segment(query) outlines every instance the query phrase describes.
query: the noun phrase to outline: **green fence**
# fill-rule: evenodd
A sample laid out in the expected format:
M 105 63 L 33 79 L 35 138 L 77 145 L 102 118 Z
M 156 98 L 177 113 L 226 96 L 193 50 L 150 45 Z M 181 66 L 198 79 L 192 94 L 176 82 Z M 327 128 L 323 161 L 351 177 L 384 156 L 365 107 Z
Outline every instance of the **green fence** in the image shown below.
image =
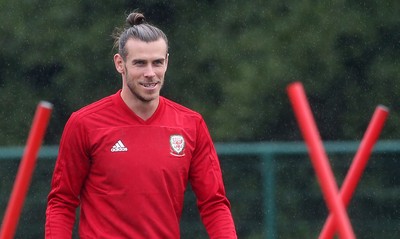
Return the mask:
M 239 238 L 266 238 L 270 239 L 283 238 L 317 238 L 328 213 L 317 181 L 304 144 L 300 142 L 260 142 L 258 143 L 217 143 L 216 147 L 220 158 L 227 193 L 231 203 Z M 400 238 L 400 159 L 400 141 L 380 141 L 375 147 L 367 167 L 355 194 L 347 210 L 357 238 Z M 15 238 L 43 238 L 46 201 L 58 147 L 54 146 L 45 146 L 41 149 L 31 186 L 21 216 Z M 0 216 L 4 214 L 22 153 L 24 147 L 5 147 L 0 149 Z M 328 154 L 336 178 L 339 186 L 345 176 L 359 145 L 356 141 L 325 142 L 324 146 Z M 195 198 L 189 187 L 186 194 L 184 211 L 181 224 L 182 238 L 207 238 L 195 205 Z M 74 238 L 78 238 L 75 232 Z

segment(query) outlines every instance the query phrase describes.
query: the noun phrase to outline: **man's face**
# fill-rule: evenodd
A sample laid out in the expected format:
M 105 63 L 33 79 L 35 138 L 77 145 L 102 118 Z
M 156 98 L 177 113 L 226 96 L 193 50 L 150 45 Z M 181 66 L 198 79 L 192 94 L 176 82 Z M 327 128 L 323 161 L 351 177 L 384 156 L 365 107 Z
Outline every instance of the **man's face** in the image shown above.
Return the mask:
M 167 69 L 168 58 L 167 51 L 167 46 L 164 40 L 160 38 L 156 41 L 147 43 L 136 39 L 129 39 L 125 46 L 127 52 L 127 56 L 125 61 L 117 54 L 114 58 L 117 70 L 122 74 L 123 82 L 123 88 L 129 89 L 132 94 L 131 96 L 136 100 L 140 100 L 142 102 L 150 102 L 154 100 L 158 100 L 162 86 L 163 86 L 165 74 Z

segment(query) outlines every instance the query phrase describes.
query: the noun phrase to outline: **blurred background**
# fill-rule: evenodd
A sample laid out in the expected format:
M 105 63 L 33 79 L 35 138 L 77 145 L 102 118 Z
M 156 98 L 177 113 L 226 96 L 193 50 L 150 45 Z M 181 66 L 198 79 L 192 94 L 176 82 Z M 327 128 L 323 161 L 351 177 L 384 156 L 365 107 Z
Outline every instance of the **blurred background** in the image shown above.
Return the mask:
M 220 155 L 225 180 L 240 238 L 316 238 L 327 216 L 327 210 L 306 151 L 286 93 L 287 84 L 300 80 L 304 86 L 323 140 L 338 146 L 340 150 L 334 152 L 327 148 L 339 186 L 346 173 L 376 106 L 382 104 L 390 108 L 390 114 L 380 137 L 382 143 L 371 158 L 358 190 L 349 207 L 349 215 L 356 233 L 361 238 L 398 238 L 400 233 L 400 177 L 398 173 L 400 149 L 399 107 L 400 85 L 400 2 L 392 0 L 340 0 L 324 1 L 272 0 L 226 1 L 222 0 L 186 1 L 163 1 L 15 0 L 0 0 L 0 218 L 4 213 L 22 152 L 36 106 L 40 100 L 47 100 L 55 105 L 44 143 L 45 156 L 40 157 L 15 238 L 43 238 L 44 211 L 58 144 L 65 123 L 72 112 L 96 100 L 116 92 L 121 86 L 121 79 L 115 70 L 112 58 L 114 53 L 112 34 L 115 28 L 123 26 L 126 15 L 136 8 L 144 13 L 148 21 L 164 30 L 170 41 L 170 58 L 163 95 L 201 113 L 205 118 Z M 189 189 L 182 221 L 182 238 L 208 238 L 198 216 L 193 195 Z M 293 148 L 293 154 L 286 153 Z

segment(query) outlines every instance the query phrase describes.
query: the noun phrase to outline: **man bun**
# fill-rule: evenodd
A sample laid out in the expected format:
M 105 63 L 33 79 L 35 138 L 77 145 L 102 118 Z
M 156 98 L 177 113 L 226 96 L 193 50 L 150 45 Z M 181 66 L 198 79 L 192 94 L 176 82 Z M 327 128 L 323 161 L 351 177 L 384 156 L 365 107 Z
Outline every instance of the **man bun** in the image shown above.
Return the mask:
M 126 18 L 123 28 L 116 28 L 111 36 L 114 38 L 114 49 L 118 49 L 118 54 L 120 54 L 124 60 L 125 60 L 128 53 L 125 48 L 126 42 L 130 39 L 135 39 L 146 42 L 151 42 L 156 41 L 160 38 L 164 40 L 167 46 L 168 51 L 168 40 L 166 36 L 163 31 L 153 25 L 149 24 L 145 19 L 144 14 L 134 11 L 129 14 Z
M 127 25 L 130 27 L 141 24 L 146 23 L 146 20 L 143 14 L 141 13 L 135 12 L 133 12 L 129 14 L 126 20 Z

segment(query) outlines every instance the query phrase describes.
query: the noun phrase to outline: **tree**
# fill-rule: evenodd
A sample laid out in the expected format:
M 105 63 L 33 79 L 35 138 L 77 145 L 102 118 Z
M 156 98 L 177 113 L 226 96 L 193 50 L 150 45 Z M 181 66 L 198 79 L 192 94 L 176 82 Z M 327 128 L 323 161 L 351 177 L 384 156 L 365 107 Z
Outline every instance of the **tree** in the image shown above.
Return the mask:
M 5 47 L 0 50 L 0 82 L 2 118 L 0 144 L 20 144 L 24 142 L 34 108 L 38 101 L 44 99 L 55 104 L 54 111 L 46 142 L 57 144 L 64 124 L 71 112 L 91 102 L 116 91 L 120 86 L 120 77 L 115 71 L 112 63 L 113 43 L 111 36 L 115 26 L 122 26 L 126 13 L 134 9 L 143 10 L 149 22 L 165 30 L 170 40 L 170 62 L 164 95 L 202 113 L 216 141 L 296 140 L 300 138 L 285 89 L 290 82 L 297 81 L 303 82 L 324 139 L 353 139 L 361 137 L 376 104 L 384 104 L 393 110 L 390 119 L 397 119 L 398 72 L 399 22 L 396 12 L 400 7 L 396 1 L 369 1 L 361 3 L 338 0 L 328 3 L 317 3 L 313 1 L 254 1 L 250 3 L 237 1 L 147 1 L 105 2 L 73 1 L 67 2 L 57 1 L 1 2 L 1 22 L 11 22 L 0 27 L 0 41 Z M 384 137 L 396 138 L 399 133 L 395 120 L 388 122 Z

